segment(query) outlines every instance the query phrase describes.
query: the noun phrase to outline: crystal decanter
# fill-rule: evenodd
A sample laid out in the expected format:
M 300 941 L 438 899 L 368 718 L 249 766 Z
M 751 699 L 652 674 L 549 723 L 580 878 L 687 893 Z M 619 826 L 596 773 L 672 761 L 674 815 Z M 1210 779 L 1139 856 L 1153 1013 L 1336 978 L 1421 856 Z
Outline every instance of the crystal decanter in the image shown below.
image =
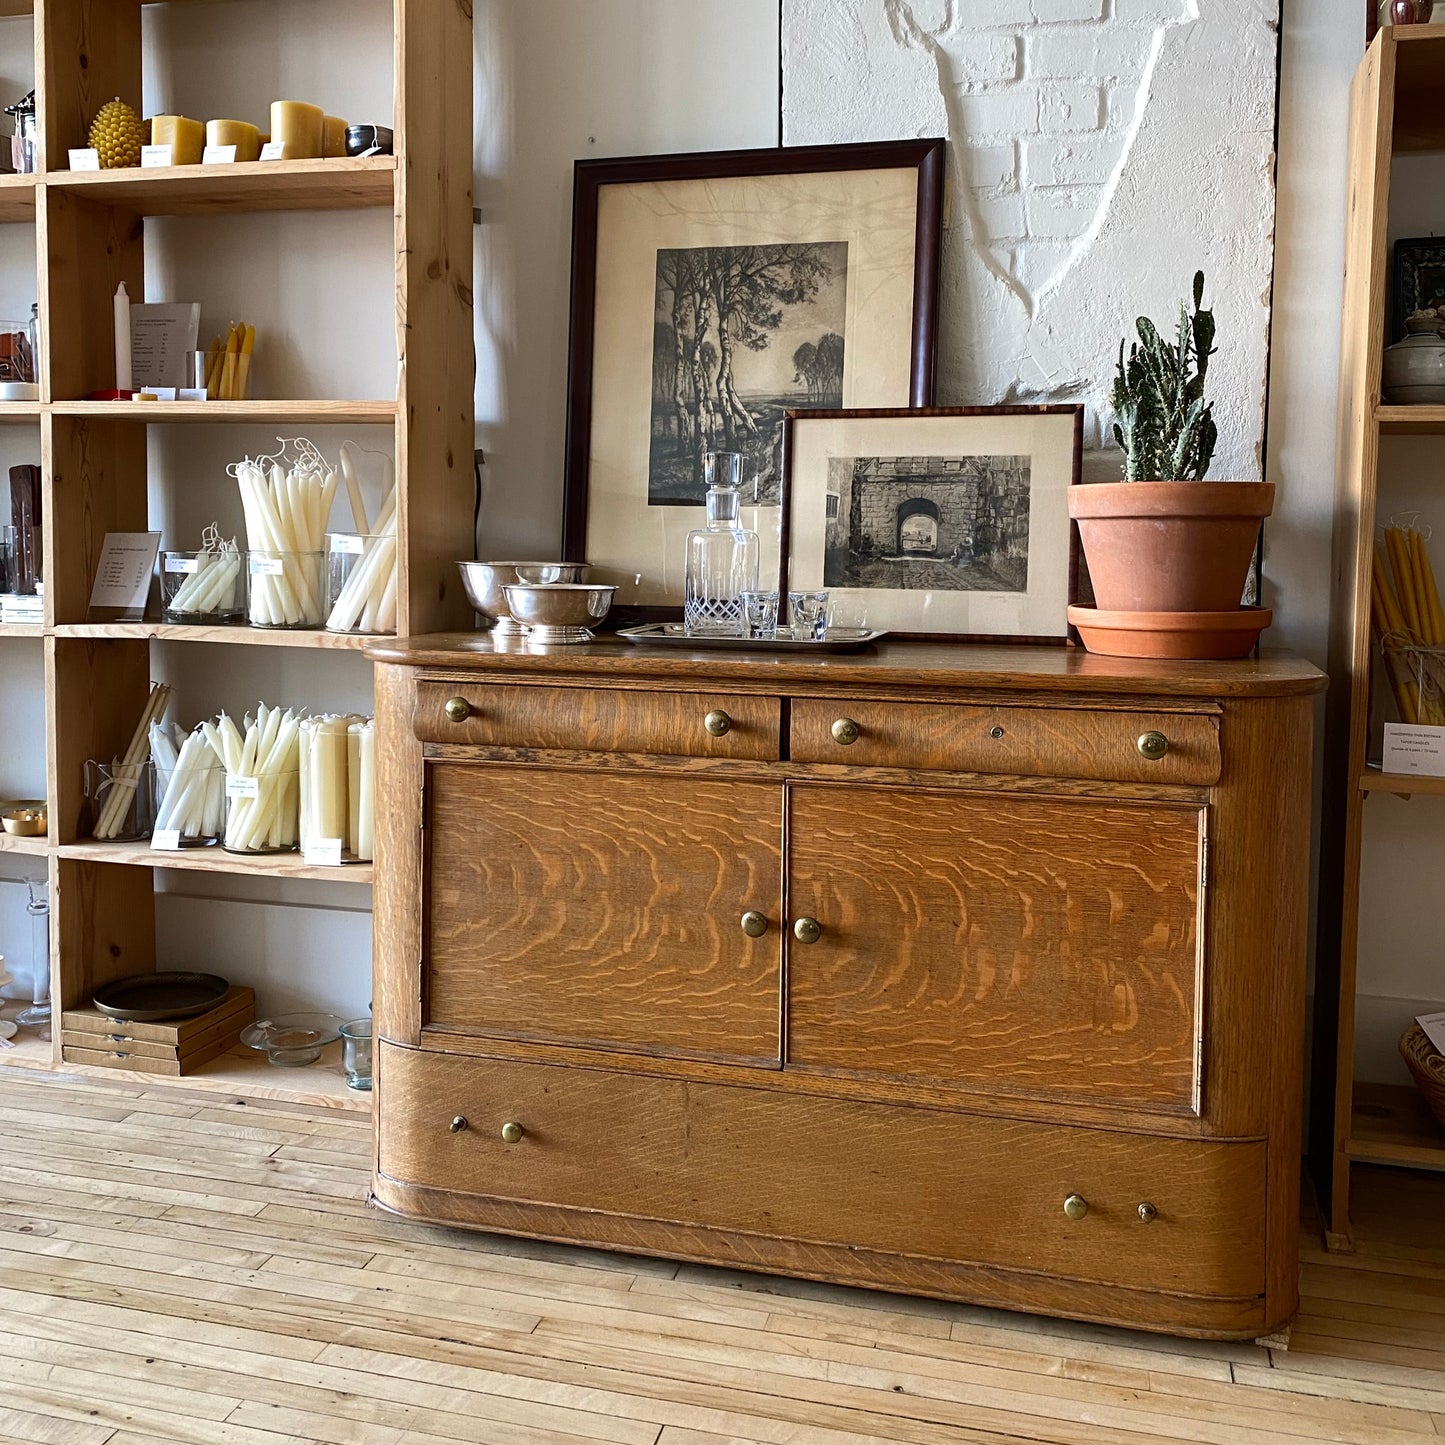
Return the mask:
M 742 592 L 757 589 L 759 569 L 759 540 L 757 534 L 741 526 L 741 455 L 733 453 L 710 453 L 705 461 L 708 490 L 706 495 L 707 525 L 688 534 L 686 545 L 684 623 L 687 634 L 699 636 L 740 636 L 742 632 Z

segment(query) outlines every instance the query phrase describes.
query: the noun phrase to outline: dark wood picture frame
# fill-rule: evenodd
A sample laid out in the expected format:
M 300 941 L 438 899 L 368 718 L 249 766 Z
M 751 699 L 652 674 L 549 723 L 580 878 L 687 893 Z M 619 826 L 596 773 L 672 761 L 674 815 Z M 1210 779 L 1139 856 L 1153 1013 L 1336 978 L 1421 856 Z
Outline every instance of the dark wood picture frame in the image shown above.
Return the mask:
M 605 186 L 718 178 L 781 176 L 851 171 L 917 169 L 917 191 L 909 405 L 922 408 L 933 403 L 937 346 L 939 267 L 947 141 L 937 138 L 854 144 L 741 150 L 579 161 L 575 164 L 562 546 L 564 557 L 583 559 L 587 543 L 600 192 Z M 633 606 L 615 608 L 608 627 L 680 618 L 680 606 Z
M 792 534 L 793 466 L 795 451 L 794 431 L 796 421 L 947 418 L 1072 415 L 1074 422 L 1070 486 L 1081 485 L 1084 411 L 1083 404 L 1049 403 L 988 406 L 811 410 L 795 410 L 785 413 L 783 432 L 780 565 L 779 588 L 784 607 L 789 586 Z M 890 635 L 914 640 L 1062 646 L 1075 645 L 1076 633 L 1070 626 L 1062 636 L 936 633 L 890 629 Z M 1070 605 L 1078 600 L 1080 550 L 1077 524 L 1068 522 L 1067 599 Z

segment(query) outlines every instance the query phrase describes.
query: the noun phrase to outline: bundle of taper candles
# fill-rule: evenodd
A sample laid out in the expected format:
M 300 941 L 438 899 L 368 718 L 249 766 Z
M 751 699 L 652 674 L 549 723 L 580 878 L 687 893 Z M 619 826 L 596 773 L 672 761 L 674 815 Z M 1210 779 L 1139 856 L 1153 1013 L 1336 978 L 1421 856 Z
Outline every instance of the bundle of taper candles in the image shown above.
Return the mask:
M 256 332 L 256 326 L 231 322 L 225 342 L 218 334 L 207 349 L 204 379 L 207 400 L 246 400 L 248 393 L 249 377 Z
M 1371 621 L 1385 661 L 1386 673 L 1403 721 L 1410 724 L 1445 725 L 1445 618 L 1431 562 L 1425 549 L 1425 534 L 1417 527 L 1391 526 L 1385 528 L 1383 534 L 1388 566 L 1377 545 L 1373 559 Z

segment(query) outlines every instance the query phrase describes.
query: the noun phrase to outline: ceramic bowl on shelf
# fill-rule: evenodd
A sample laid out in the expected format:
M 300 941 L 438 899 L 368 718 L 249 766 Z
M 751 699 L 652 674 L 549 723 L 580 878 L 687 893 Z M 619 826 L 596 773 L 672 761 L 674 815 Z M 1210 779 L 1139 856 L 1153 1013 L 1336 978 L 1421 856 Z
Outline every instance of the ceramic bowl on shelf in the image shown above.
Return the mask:
M 1406 322 L 1407 336 L 1384 350 L 1382 366 L 1382 392 L 1386 403 L 1400 405 L 1445 404 L 1445 336 L 1439 330 L 1439 318 L 1411 316 Z
M 504 588 L 508 608 L 514 618 L 529 627 L 531 643 L 543 645 L 585 643 L 594 640 L 591 626 L 603 620 L 609 611 L 616 588 L 610 585 L 579 583 L 558 583 L 546 584 L 512 583 Z
M 298 1067 L 315 1063 L 324 1048 L 338 1040 L 344 1020 L 326 1013 L 298 1013 L 255 1022 L 245 1028 L 239 1037 L 242 1044 L 266 1053 L 270 1064 L 280 1067 Z

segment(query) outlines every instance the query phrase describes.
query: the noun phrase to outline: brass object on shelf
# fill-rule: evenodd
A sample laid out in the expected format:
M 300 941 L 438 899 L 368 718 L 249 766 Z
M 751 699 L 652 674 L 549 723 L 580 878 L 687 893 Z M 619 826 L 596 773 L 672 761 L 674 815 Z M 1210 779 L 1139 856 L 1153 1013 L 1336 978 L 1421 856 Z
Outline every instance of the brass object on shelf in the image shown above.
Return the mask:
M 500 1131 L 503 1142 L 507 1144 L 515 1144 L 523 1138 L 525 1132 L 524 1128 L 520 1123 L 513 1121 L 504 1122 Z
M 715 737 L 721 737 L 727 734 L 732 726 L 732 720 L 726 712 L 720 709 L 713 709 L 707 713 L 704 719 L 704 727 L 709 734 Z
M 450 721 L 458 723 L 466 720 L 471 714 L 472 709 L 467 700 L 459 696 L 454 696 L 447 701 L 444 709 L 447 717 Z
M 797 919 L 793 927 L 793 932 L 796 939 L 801 943 L 810 945 L 815 943 L 820 939 L 822 931 L 821 926 L 816 919 L 807 916 Z
M 754 938 L 761 937 L 766 933 L 768 926 L 768 920 L 764 914 L 756 910 L 748 910 L 742 914 L 741 923 L 742 931 L 748 936 Z
M 1081 1220 L 1087 1215 L 1089 1206 L 1084 1198 L 1077 1194 L 1069 1194 L 1063 1204 L 1063 1211 L 1068 1219 L 1075 1221 Z
M 1137 741 L 1137 749 L 1142 756 L 1151 761 L 1159 761 L 1169 752 L 1169 741 L 1166 735 L 1156 730 L 1150 730 L 1142 734 Z
M 849 746 L 856 742 L 860 735 L 860 727 L 855 721 L 845 716 L 834 721 L 831 726 L 831 735 L 838 744 L 844 746 Z
M 45 835 L 48 827 L 48 812 L 46 800 L 41 799 L 18 799 L 0 802 L 0 824 L 6 833 L 15 836 L 34 837 Z

